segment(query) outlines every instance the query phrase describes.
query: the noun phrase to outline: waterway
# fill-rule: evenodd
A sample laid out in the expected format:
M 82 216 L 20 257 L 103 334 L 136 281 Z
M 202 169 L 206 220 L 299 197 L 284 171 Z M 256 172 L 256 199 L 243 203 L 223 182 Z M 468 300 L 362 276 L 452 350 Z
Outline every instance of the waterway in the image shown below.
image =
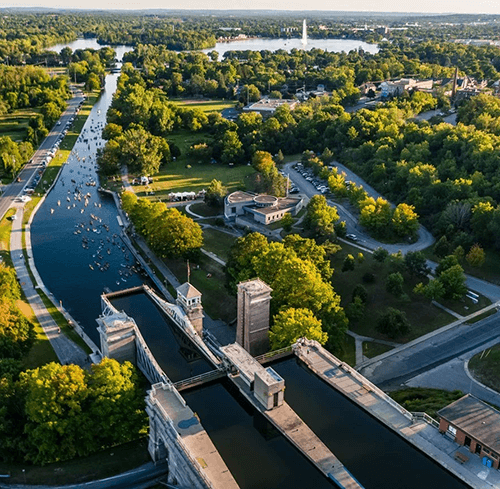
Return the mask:
M 248 50 L 257 51 L 271 51 L 284 50 L 288 52 L 292 51 L 293 49 L 302 50 L 320 49 L 332 52 L 349 52 L 361 48 L 366 52 L 373 54 L 378 53 L 379 49 L 378 45 L 374 44 L 370 44 L 363 41 L 346 39 L 309 39 L 306 45 L 304 46 L 301 39 L 286 39 L 282 38 L 274 39 L 266 39 L 258 38 L 252 39 L 219 43 L 213 48 L 203 50 L 204 54 L 213 51 L 219 52 L 219 58 L 222 58 L 227 51 L 244 51 Z
M 121 61 L 125 53 L 132 50 L 134 47 L 122 45 L 110 46 L 106 44 L 99 44 L 96 38 L 90 38 L 86 39 L 78 39 L 72 42 L 64 44 L 56 44 L 47 49 L 60 53 L 61 50 L 68 47 L 73 51 L 80 49 L 82 50 L 87 49 L 91 49 L 98 50 L 105 47 L 112 47 L 116 52 L 118 61 Z
M 184 398 L 189 406 L 199 417 L 202 424 L 237 482 L 242 489 L 278 489 L 331 488 L 336 487 L 293 446 L 259 413 L 243 398 L 228 379 L 193 391 L 183 393 Z
M 214 369 L 190 342 L 187 338 L 159 309 L 145 293 L 135 294 L 114 298 L 110 301 L 117 309 L 125 311 L 129 316 L 133 317 L 141 332 L 150 350 L 161 367 L 171 381 L 176 382 Z
M 293 358 L 276 363 L 272 366 L 285 380 L 285 399 L 298 414 L 341 461 L 366 489 L 417 489 L 428 488 L 451 489 L 465 489 L 470 487 L 460 481 L 422 453 L 319 378 L 297 359 Z

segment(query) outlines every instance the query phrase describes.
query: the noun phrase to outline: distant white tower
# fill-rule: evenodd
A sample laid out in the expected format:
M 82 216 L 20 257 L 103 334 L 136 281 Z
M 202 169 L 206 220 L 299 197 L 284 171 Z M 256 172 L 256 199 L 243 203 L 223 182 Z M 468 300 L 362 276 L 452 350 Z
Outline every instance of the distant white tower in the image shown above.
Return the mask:
M 304 46 L 307 45 L 307 28 L 306 21 L 304 18 L 303 23 L 302 41 L 302 45 Z

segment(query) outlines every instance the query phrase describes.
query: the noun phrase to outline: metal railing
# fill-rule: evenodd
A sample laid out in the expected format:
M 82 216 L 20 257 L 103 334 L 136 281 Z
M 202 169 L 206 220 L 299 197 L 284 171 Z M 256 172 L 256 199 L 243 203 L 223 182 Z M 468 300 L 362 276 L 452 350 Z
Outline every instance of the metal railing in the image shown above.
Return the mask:
M 422 420 L 431 425 L 434 427 L 439 429 L 439 424 L 436 420 L 426 413 L 424 412 L 413 412 L 411 413 L 414 419 L 414 421 L 417 420 Z
M 182 390 L 192 385 L 196 385 L 220 378 L 225 377 L 226 373 L 221 370 L 214 370 L 183 380 L 172 384 L 178 390 Z
M 254 357 L 259 363 L 263 363 L 264 361 L 268 361 L 276 357 L 282 356 L 283 355 L 287 353 L 291 353 L 292 351 L 292 346 L 289 346 L 284 348 L 265 353 L 261 355 Z

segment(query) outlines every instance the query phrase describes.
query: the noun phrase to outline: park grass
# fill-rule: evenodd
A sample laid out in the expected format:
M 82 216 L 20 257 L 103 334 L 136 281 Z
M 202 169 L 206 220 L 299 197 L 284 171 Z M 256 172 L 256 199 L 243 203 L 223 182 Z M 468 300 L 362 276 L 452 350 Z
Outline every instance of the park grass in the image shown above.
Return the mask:
M 375 261 L 370 253 L 364 253 L 364 263 L 356 263 L 355 270 L 346 272 L 341 271 L 343 260 L 348 253 L 356 257 L 360 250 L 348 244 L 342 244 L 342 250 L 332 257 L 332 266 L 335 271 L 332 279 L 332 283 L 335 290 L 342 298 L 341 304 L 345 308 L 351 300 L 353 290 L 357 284 L 362 284 L 368 292 L 368 300 L 363 318 L 356 322 L 350 322 L 349 328 L 358 334 L 379 339 L 390 339 L 385 337 L 376 330 L 376 318 L 389 306 L 404 311 L 411 325 L 411 332 L 404 337 L 397 337 L 395 341 L 405 343 L 444 326 L 456 319 L 444 311 L 434 306 L 424 297 L 413 293 L 414 286 L 422 280 L 413 278 L 404 272 L 402 273 L 405 280 L 404 288 L 407 298 L 396 298 L 385 290 L 385 284 L 387 276 L 394 271 L 388 260 L 384 263 L 379 263 Z M 371 283 L 363 283 L 362 276 L 368 272 L 375 276 L 375 281 Z
M 498 312 L 496 308 L 491 309 L 468 320 L 467 319 L 467 324 L 472 324 L 480 321 Z
M 206 250 L 216 254 L 220 258 L 227 262 L 229 250 L 234 243 L 237 238 L 234 236 L 227 233 L 210 228 L 204 228 L 203 231 L 203 237 L 204 241 L 203 248 Z
M 20 142 L 26 140 L 29 124 L 29 120 L 34 116 L 40 113 L 40 110 L 35 108 L 26 108 L 17 110 L 11 113 L 0 115 L 0 136 L 9 136 L 13 141 Z
M 352 337 L 346 334 L 343 341 L 341 353 L 337 356 L 342 361 L 348 363 L 351 367 L 355 367 L 356 362 L 356 358 L 355 339 Z
M 0 222 L 0 252 L 4 252 L 8 254 L 10 251 L 10 238 L 12 226 L 12 221 L 9 219 L 16 213 L 16 209 L 10 207 L 3 218 Z
M 36 368 L 51 362 L 59 362 L 58 358 L 43 329 L 40 325 L 29 304 L 24 300 L 17 300 L 17 305 L 24 315 L 33 323 L 36 336 L 34 343 L 31 349 L 23 358 L 23 370 Z
M 43 484 L 54 485 L 81 484 L 90 481 L 104 479 L 140 466 L 151 461 L 147 447 L 149 439 L 143 438 L 104 450 L 89 456 L 43 466 L 33 466 L 26 463 L 19 464 L 5 463 L 0 463 L 0 474 L 10 474 L 9 483 L 14 484 L 28 484 L 39 485 Z
M 489 348 L 480 353 L 476 354 L 469 362 L 468 366 L 470 371 L 475 378 L 487 386 L 500 393 L 500 343 L 490 348 Z
M 170 101 L 179 107 L 184 108 L 195 109 L 199 109 L 206 113 L 216 112 L 220 112 L 225 109 L 232 108 L 236 105 L 236 101 L 224 100 L 200 100 L 178 99 L 170 99 Z
M 205 217 L 209 217 L 221 215 L 223 213 L 223 209 L 216 207 L 211 207 L 204 203 L 195 203 L 190 206 L 190 210 L 196 214 Z
M 254 168 L 250 166 L 237 166 L 231 167 L 220 164 L 192 164 L 190 168 L 180 158 L 177 161 L 169 163 L 160 170 L 159 174 L 155 175 L 153 183 L 148 186 L 135 186 L 134 190 L 138 197 L 149 197 L 145 193 L 153 190 L 155 194 L 155 199 L 160 198 L 167 201 L 169 192 L 175 192 L 192 191 L 197 192 L 208 187 L 210 183 L 213 179 L 219 179 L 229 192 L 245 188 L 245 178 L 255 172 Z
M 411 412 L 426 412 L 428 415 L 437 420 L 437 412 L 441 409 L 447 406 L 453 402 L 461 398 L 464 394 L 460 390 L 449 391 L 437 389 L 425 388 L 405 388 L 400 390 L 395 391 L 388 393 L 392 398 L 402 406 Z
M 479 299 L 477 304 L 474 304 L 471 299 L 465 297 L 461 300 L 455 301 L 440 299 L 438 302 L 448 308 L 463 316 L 466 316 L 478 311 L 490 305 L 491 304 L 491 300 L 479 294 Z
M 203 306 L 208 315 L 213 319 L 221 319 L 228 324 L 236 318 L 236 297 L 230 294 L 225 285 L 226 279 L 221 265 L 205 255 L 201 255 L 196 261 L 190 261 L 190 283 L 202 293 L 202 298 Z M 187 282 L 187 264 L 183 260 L 165 259 L 165 263 L 170 269 L 181 283 Z
M 363 355 L 369 358 L 374 358 L 393 349 L 393 347 L 388 345 L 372 342 L 363 342 Z

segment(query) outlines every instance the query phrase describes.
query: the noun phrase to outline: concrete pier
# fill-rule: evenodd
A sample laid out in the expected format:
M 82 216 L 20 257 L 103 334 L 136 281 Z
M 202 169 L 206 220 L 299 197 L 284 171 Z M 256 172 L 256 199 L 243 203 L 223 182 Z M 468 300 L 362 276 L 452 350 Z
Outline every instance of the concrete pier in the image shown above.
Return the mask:
M 237 343 L 220 348 L 225 356 L 224 362 L 228 370 L 236 373 L 229 373 L 228 376 L 247 400 L 299 450 L 328 478 L 334 481 L 341 489 L 362 489 L 362 487 L 340 461 L 284 400 L 283 395 L 285 389 L 284 380 L 271 368 L 265 368 Z

